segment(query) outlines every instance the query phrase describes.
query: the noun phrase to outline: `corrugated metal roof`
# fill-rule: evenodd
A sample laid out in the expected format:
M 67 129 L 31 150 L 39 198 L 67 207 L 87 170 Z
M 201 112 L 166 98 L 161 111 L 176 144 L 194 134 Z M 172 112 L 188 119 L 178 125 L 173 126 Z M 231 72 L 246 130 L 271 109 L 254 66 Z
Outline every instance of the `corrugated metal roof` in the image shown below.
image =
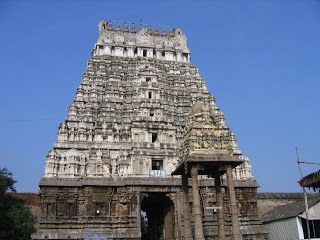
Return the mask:
M 295 217 L 305 212 L 305 207 L 304 200 L 301 200 L 296 202 L 281 206 L 279 206 L 267 212 L 262 215 L 262 222 L 269 222 L 288 218 Z M 320 197 L 316 197 L 308 199 L 308 202 L 309 208 L 320 202 Z

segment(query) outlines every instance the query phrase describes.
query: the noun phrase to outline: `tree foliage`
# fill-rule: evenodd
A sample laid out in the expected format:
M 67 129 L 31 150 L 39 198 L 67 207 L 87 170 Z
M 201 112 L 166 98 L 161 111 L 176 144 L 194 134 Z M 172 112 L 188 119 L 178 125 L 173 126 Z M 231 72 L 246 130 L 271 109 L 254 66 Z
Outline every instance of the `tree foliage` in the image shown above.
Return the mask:
M 9 172 L 6 168 L 0 168 L 0 194 L 2 195 L 10 189 L 11 191 L 15 191 L 14 184 L 17 182 L 13 179 L 12 174 L 13 173 Z
M 14 197 L 13 195 L 6 193 L 9 191 L 15 191 L 14 185 L 16 181 L 12 178 L 12 173 L 5 168 L 0 168 L 0 231 L 0 239 L 13 240 L 19 239 L 20 240 L 29 240 L 31 235 L 34 231 L 34 224 L 33 217 L 29 209 L 25 207 L 23 201 Z

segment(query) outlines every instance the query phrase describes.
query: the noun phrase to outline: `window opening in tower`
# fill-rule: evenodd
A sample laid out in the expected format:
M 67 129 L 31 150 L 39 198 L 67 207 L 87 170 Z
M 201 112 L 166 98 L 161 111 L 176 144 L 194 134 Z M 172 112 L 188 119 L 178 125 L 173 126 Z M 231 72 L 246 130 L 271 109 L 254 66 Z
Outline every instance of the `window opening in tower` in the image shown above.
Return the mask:
M 157 139 L 157 134 L 158 133 L 154 132 L 152 134 L 152 143 L 154 143 Z
M 154 160 L 153 158 L 152 163 L 152 170 L 163 170 L 163 160 Z

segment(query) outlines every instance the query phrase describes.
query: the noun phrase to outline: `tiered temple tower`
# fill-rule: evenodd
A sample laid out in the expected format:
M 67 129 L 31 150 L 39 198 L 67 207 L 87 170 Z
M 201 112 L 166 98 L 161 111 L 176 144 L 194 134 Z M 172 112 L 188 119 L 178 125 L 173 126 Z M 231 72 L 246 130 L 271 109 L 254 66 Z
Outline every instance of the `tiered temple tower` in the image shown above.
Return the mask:
M 185 226 L 194 226 L 200 221 L 204 239 L 218 239 L 218 232 L 223 224 L 224 239 L 234 239 L 232 229 L 233 219 L 237 217 L 242 239 L 267 239 L 266 232 L 257 216 L 256 195 L 258 185 L 252 176 L 249 160 L 239 150 L 234 133 L 226 125 L 223 114 L 216 105 L 214 97 L 208 92 L 205 81 L 201 77 L 197 68 L 190 63 L 190 53 L 184 33 L 178 28 L 162 29 L 140 26 L 136 29 L 135 25 L 119 24 L 113 26 L 111 22 L 104 20 L 99 23 L 99 39 L 95 45 L 75 97 L 69 108 L 68 116 L 59 126 L 57 142 L 47 155 L 44 177 L 40 180 L 41 212 L 40 227 L 34 235 L 32 239 L 83 239 L 93 234 L 110 239 L 187 239 L 197 234 L 197 230 L 186 233 Z M 198 200 L 194 198 L 193 180 L 188 182 L 188 174 L 184 175 L 184 188 L 179 177 L 172 173 L 191 172 L 192 159 L 185 160 L 194 152 L 208 156 L 218 162 L 212 171 L 219 171 L 218 175 L 212 175 L 210 171 L 205 171 L 206 165 L 197 165 Z M 231 204 L 230 186 L 221 162 L 227 157 L 237 163 L 228 165 L 232 168 L 235 202 Z M 218 184 L 219 192 L 214 188 Z

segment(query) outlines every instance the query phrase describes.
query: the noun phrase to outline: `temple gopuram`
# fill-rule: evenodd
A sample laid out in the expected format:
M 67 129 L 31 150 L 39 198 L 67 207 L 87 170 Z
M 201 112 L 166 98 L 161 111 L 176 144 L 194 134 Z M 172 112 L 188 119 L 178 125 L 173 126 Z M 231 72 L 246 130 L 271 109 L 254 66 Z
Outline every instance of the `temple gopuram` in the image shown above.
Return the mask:
M 102 20 L 99 24 L 99 37 L 93 49 L 82 79 L 64 121 L 59 125 L 57 141 L 46 156 L 45 173 L 39 184 L 40 189 L 41 211 L 37 232 L 32 235 L 32 239 L 141 239 L 160 240 L 183 239 L 192 240 L 214 239 L 251 240 L 268 239 L 268 233 L 262 225 L 257 213 L 257 192 L 258 184 L 252 175 L 252 169 L 248 158 L 242 154 L 238 147 L 235 135 L 226 124 L 224 115 L 217 106 L 196 66 L 190 63 L 190 52 L 188 48 L 186 36 L 180 28 L 153 27 L 137 24 L 129 24 Z

